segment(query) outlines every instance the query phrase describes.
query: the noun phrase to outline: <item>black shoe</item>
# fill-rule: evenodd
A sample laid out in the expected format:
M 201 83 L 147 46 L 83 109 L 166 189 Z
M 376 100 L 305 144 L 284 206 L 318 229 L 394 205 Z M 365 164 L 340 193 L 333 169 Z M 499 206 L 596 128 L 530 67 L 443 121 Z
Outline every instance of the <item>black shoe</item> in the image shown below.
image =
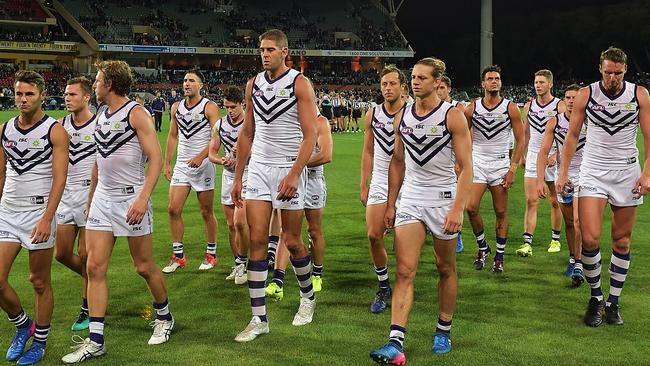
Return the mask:
M 494 260 L 492 268 L 492 272 L 495 273 L 500 274 L 504 272 L 503 260 Z
M 605 319 L 608 324 L 615 325 L 621 325 L 624 323 L 623 320 L 620 315 L 619 310 L 620 309 L 618 304 L 612 304 L 610 305 L 605 307 Z
M 475 269 L 477 270 L 481 270 L 484 268 L 486 260 L 491 252 L 491 250 L 489 246 L 488 246 L 486 251 L 479 250 L 477 254 L 476 258 L 473 264 Z
M 386 288 L 380 288 L 377 292 L 375 298 L 371 304 L 371 312 L 377 314 L 382 312 L 386 309 L 388 305 L 388 301 L 391 299 L 392 291 L 390 287 Z
M 594 297 L 590 298 L 586 313 L 585 312 L 584 320 L 585 324 L 592 327 L 597 327 L 602 324 L 602 319 L 604 311 L 605 306 L 605 302 Z

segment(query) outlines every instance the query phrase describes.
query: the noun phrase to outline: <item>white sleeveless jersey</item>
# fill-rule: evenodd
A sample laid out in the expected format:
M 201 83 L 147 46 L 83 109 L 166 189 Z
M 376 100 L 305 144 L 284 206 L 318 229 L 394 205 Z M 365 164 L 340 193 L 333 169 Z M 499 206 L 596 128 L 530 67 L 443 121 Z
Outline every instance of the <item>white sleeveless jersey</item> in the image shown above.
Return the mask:
M 206 98 L 202 98 L 194 107 L 188 107 L 185 100 L 179 102 L 175 115 L 177 128 L 179 133 L 178 138 L 177 156 L 176 160 L 179 162 L 187 162 L 199 154 L 209 145 L 211 128 L 208 120 L 205 114 L 206 105 L 211 101 Z
M 557 123 L 554 132 L 554 139 L 557 150 L 557 161 L 560 165 L 563 147 L 570 125 L 566 113 L 562 113 L 557 116 Z M 577 173 L 579 171 L 582 160 L 583 153 L 586 140 L 587 130 L 587 121 L 585 121 L 581 130 L 575 153 L 569 165 L 569 172 Z
M 595 82 L 589 86 L 590 94 L 586 109 L 586 113 L 589 124 L 582 166 L 590 168 L 611 170 L 624 169 L 633 164 L 638 164 L 639 153 L 636 144 L 636 136 L 639 123 L 639 107 L 636 95 L 636 85 L 625 81 L 622 91 L 616 96 L 611 97 L 604 93 L 600 82 Z
M 457 177 L 454 170 L 455 158 L 452 147 L 452 138 L 447 127 L 447 115 L 453 105 L 443 100 L 437 107 L 425 116 L 417 116 L 415 104 L 409 104 L 405 107 L 403 116 L 399 126 L 399 134 L 404 146 L 406 171 L 402 185 L 400 203 L 424 207 L 438 207 L 442 204 L 446 204 L 455 197 Z
M 129 101 L 112 114 L 107 111 L 98 116 L 95 138 L 97 148 L 98 182 L 96 191 L 118 201 L 139 192 L 144 182 L 144 170 L 146 159 L 136 133 L 129 120 L 130 112 L 139 105 L 133 101 Z
M 67 189 L 75 189 L 75 186 L 89 186 L 97 149 L 96 148 L 94 133 L 96 128 L 96 117 L 94 114 L 92 118 L 80 126 L 75 125 L 72 114 L 64 117 L 62 124 L 69 136 L 69 161 L 66 185 Z
M 450 104 L 454 107 L 456 107 L 459 103 L 459 101 L 453 100 L 451 100 Z
M 232 120 L 228 114 L 217 121 L 215 125 L 213 130 L 213 134 L 218 134 L 220 140 L 223 146 L 225 154 L 230 155 L 235 147 L 237 142 L 238 136 L 243 126 L 243 121 L 238 124 L 233 124 Z M 230 176 L 234 176 L 234 172 L 228 170 L 224 168 L 224 173 Z
M 546 126 L 550 118 L 558 116 L 558 106 L 561 100 L 555 97 L 545 105 L 540 105 L 536 98 L 531 101 L 527 117 L 528 120 L 530 137 L 528 145 L 528 151 L 536 153 L 540 150 L 543 137 Z
M 50 136 L 52 127 L 58 122 L 54 119 L 46 115 L 30 128 L 25 130 L 19 127 L 18 117 L 13 118 L 5 124 L 2 136 L 2 146 L 7 160 L 5 182 L 1 202 L 2 206 L 13 211 L 31 211 L 46 207 L 52 183 L 52 148 Z
M 394 133 L 394 120 L 395 114 L 389 114 L 383 103 L 373 109 L 371 124 L 372 131 L 374 139 L 373 174 L 372 172 L 373 179 L 379 178 L 383 182 L 388 182 L 388 169 L 393 154 L 395 138 Z
M 342 103 L 341 99 L 339 98 L 334 98 L 332 101 L 334 107 L 340 107 Z
M 266 72 L 262 72 L 257 75 L 254 81 L 252 97 L 255 126 L 255 130 L 251 156 L 251 160 L 264 164 L 281 167 L 290 167 L 296 159 L 303 137 L 298 117 L 297 100 L 294 91 L 296 79 L 301 73 L 293 69 L 289 69 L 282 75 L 274 80 L 270 80 Z
M 493 157 L 496 159 L 502 159 L 508 157 L 510 145 L 510 133 L 512 129 L 512 123 L 508 111 L 508 107 L 511 102 L 507 98 L 502 98 L 501 102 L 491 109 L 487 108 L 483 103 L 483 97 L 474 102 L 474 110 L 471 118 L 473 143 L 473 152 L 481 155 L 486 159 Z

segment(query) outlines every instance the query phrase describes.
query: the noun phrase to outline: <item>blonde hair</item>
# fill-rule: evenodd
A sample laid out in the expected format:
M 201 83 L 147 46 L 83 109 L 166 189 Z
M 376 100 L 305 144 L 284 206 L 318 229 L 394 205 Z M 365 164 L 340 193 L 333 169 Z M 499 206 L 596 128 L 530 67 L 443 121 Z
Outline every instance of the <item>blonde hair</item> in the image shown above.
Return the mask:
M 543 70 L 539 70 L 533 75 L 538 76 L 542 76 L 546 78 L 549 82 L 553 82 L 553 74 L 550 70 L 546 69 L 541 69 Z
M 433 68 L 432 72 L 432 76 L 436 79 L 441 78 L 444 74 L 446 70 L 446 65 L 442 60 L 432 57 L 429 57 L 418 60 L 415 65 L 425 65 L 430 66 Z

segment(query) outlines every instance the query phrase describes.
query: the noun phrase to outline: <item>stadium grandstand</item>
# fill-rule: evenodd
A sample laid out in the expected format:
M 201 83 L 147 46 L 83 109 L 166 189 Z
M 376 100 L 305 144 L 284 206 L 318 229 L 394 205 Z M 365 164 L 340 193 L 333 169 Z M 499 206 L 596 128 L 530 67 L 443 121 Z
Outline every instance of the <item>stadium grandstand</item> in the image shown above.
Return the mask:
M 12 71 L 17 67 L 38 70 L 47 77 L 49 96 L 60 95 L 66 79 L 72 74 L 91 74 L 94 62 L 100 59 L 123 59 L 132 66 L 136 80 L 134 91 L 146 94 L 149 99 L 159 90 L 165 97 L 173 88 L 179 88 L 184 72 L 195 67 L 205 71 L 209 94 L 219 100 L 219 90 L 230 84 L 241 85 L 258 70 L 257 36 L 270 27 L 281 28 L 287 32 L 291 48 L 288 64 L 308 75 L 320 90 L 355 89 L 372 99 L 369 89 L 378 83 L 378 72 L 385 63 L 401 63 L 415 54 L 386 8 L 379 2 L 352 1 L 304 2 L 292 1 L 279 3 L 269 13 L 262 0 L 244 1 L 166 1 L 161 4 L 148 0 L 137 1 L 57 0 L 49 1 L 21 0 L 0 2 L 3 9 L 0 13 L 0 47 L 3 51 L 0 61 L 0 90 L 6 96 L 13 81 Z

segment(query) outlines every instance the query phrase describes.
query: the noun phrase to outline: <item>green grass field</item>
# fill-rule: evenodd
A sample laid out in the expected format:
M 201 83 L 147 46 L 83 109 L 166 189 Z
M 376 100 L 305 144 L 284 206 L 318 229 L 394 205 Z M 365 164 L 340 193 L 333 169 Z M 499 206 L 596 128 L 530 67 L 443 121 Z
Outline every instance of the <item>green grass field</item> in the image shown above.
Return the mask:
M 219 222 L 218 249 L 221 264 L 209 273 L 197 271 L 205 249 L 202 222 L 195 199 L 191 195 L 185 210 L 186 233 L 184 238 L 188 267 L 167 278 L 171 309 L 177 322 L 171 341 L 161 346 L 148 346 L 151 297 L 143 280 L 135 273 L 124 240 L 118 240 L 109 269 L 110 300 L 105 329 L 108 354 L 90 364 L 138 365 L 369 365 L 368 352 L 386 342 L 391 312 L 375 316 L 368 311 L 376 288 L 376 277 L 368 254 L 363 208 L 358 199 L 358 188 L 362 134 L 334 135 L 334 160 L 326 168 L 328 199 L 324 222 L 324 231 L 328 246 L 325 264 L 323 291 L 319 295 L 313 324 L 300 328 L 293 327 L 290 323 L 298 305 L 299 291 L 292 274 L 288 273 L 284 301 L 267 303 L 271 333 L 247 344 L 237 344 L 233 339 L 251 318 L 247 287 L 224 281 L 232 263 L 225 222 L 217 196 L 215 210 Z M 430 243 L 423 252 L 415 287 L 415 303 L 410 318 L 405 346 L 409 365 L 449 364 L 454 365 L 648 365 L 650 361 L 647 350 L 650 320 L 647 309 L 650 280 L 647 264 L 650 260 L 650 213 L 647 206 L 640 207 L 633 237 L 633 254 L 630 274 L 621 298 L 624 327 L 603 326 L 592 329 L 583 325 L 582 318 L 589 295 L 588 284 L 572 290 L 563 274 L 568 256 L 564 232 L 562 253 L 546 254 L 550 233 L 548 204 L 541 204 L 532 258 L 522 259 L 514 255 L 515 248 L 520 244 L 525 206 L 521 168 L 515 186 L 510 192 L 510 227 L 504 274 L 496 277 L 488 269 L 478 273 L 472 267 L 476 246 L 467 219 L 464 225 L 465 252 L 458 256 L 459 292 L 452 333 L 453 352 L 444 356 L 433 355 L 429 349 L 437 318 L 435 265 Z M 71 324 L 76 318 L 80 301 L 80 278 L 62 265 L 55 262 L 52 269 L 55 304 L 47 357 L 42 364 L 60 364 L 60 358 L 70 350 Z M 167 213 L 168 182 L 161 176 L 153 197 L 155 216 L 155 259 L 163 267 L 171 253 Z M 28 313 L 33 315 L 33 292 L 28 281 L 27 256 L 24 250 L 14 265 L 10 281 L 19 294 Z M 603 232 L 603 286 L 606 294 L 609 286 L 606 268 L 609 261 L 609 220 L 605 218 Z M 482 207 L 490 245 L 494 247 L 494 218 L 487 194 Z M 5 352 L 15 329 L 9 322 L 0 320 L 0 351 Z M 164 147 L 167 127 L 166 120 L 159 140 Z M 1 111 L 0 120 L 5 121 L 14 114 Z M 392 257 L 392 237 L 387 237 L 387 246 Z M 391 278 L 394 278 L 394 261 L 391 257 Z

